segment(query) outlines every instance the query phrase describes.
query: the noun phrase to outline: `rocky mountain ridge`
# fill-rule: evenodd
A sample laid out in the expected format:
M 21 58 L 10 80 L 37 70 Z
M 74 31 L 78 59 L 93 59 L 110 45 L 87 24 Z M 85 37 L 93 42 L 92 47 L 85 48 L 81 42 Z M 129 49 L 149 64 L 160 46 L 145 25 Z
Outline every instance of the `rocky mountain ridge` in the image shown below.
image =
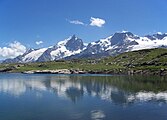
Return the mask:
M 125 52 L 139 50 L 143 49 L 160 48 L 162 47 L 165 48 L 167 47 L 167 33 L 161 34 L 163 33 L 158 33 L 151 35 L 147 35 L 143 37 L 141 37 L 132 33 L 127 31 L 122 31 L 124 32 L 118 32 L 106 38 L 98 40 L 99 41 L 92 42 L 86 45 L 84 44 L 83 40 L 79 38 L 74 35 L 70 37 L 69 38 L 59 42 L 55 45 L 48 48 L 35 49 L 31 49 L 27 50 L 27 52 L 13 59 L 7 59 L 2 62 L 5 63 L 18 63 L 37 62 L 41 62 L 58 60 L 63 59 L 92 58 L 97 58 L 109 56 L 114 56 Z

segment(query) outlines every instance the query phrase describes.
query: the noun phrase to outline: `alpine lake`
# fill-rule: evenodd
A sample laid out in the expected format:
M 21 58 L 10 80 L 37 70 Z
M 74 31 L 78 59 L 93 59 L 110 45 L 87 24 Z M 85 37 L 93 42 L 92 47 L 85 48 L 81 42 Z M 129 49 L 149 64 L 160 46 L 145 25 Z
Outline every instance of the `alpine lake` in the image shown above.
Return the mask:
M 9 73 L 0 73 L 0 120 L 167 120 L 167 78 L 158 76 L 138 76 L 116 75 L 85 74 L 81 75 L 46 74 L 31 74 Z

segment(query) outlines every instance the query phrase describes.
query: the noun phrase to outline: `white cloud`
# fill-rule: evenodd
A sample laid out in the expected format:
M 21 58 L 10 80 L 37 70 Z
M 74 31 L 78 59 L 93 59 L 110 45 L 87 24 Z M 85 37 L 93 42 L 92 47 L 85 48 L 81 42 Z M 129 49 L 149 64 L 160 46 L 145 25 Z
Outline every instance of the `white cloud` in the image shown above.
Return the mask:
M 19 42 L 15 41 L 16 42 L 10 43 L 8 47 L 0 47 L 0 59 L 13 58 L 17 57 L 17 56 L 21 55 L 26 52 L 26 47 Z
M 91 22 L 90 25 L 91 26 L 101 27 L 106 23 L 105 20 L 98 18 L 91 17 L 90 22 Z
M 44 42 L 42 41 L 36 41 L 35 43 L 38 45 L 42 44 Z
M 106 22 L 104 19 L 91 17 L 90 20 L 90 25 L 89 23 L 90 26 L 103 27 L 103 26 Z M 81 25 L 86 26 L 89 25 L 79 20 L 70 20 L 66 19 L 69 23 L 77 25 Z
M 74 20 L 72 21 L 68 21 L 72 24 L 83 25 L 84 25 L 84 23 L 78 20 Z
M 66 19 L 69 23 L 77 25 L 84 25 L 82 26 L 86 25 L 86 24 L 79 20 L 70 20 Z

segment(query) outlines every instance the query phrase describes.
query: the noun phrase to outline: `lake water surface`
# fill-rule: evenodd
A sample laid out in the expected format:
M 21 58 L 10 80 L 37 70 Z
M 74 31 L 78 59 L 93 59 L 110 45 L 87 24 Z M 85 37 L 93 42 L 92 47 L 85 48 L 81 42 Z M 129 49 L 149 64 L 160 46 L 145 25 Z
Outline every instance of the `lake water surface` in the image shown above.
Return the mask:
M 4 74 L 0 73 L 0 120 L 104 120 L 167 120 L 167 79 L 164 77 L 160 77 L 150 76 L 146 77 L 138 76 L 116 76 L 94 75 L 60 75 L 38 74 Z

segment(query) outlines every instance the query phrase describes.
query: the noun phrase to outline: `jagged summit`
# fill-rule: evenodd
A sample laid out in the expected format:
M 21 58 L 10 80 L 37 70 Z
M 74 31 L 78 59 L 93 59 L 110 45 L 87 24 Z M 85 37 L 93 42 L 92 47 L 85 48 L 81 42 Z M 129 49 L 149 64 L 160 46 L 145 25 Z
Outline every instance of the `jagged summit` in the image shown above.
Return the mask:
M 144 36 L 150 39 L 153 40 L 159 39 L 160 40 L 161 40 L 165 38 L 166 36 L 167 38 L 167 33 L 156 32 L 158 33 L 152 35 L 148 35 Z
M 56 45 L 51 48 L 47 50 L 41 55 L 37 61 L 48 61 L 60 59 L 76 54 L 79 54 L 84 48 L 85 47 L 83 42 L 82 39 L 81 39 L 77 37 L 75 36 L 77 35 L 72 35 L 74 36 L 71 36 L 67 39 L 66 39 L 63 41 L 58 42 Z
M 68 40 L 65 46 L 66 46 L 67 49 L 71 51 L 75 51 L 81 49 L 81 51 L 84 47 L 84 45 L 82 39 L 79 38 L 74 35 L 71 37 L 72 38 Z
M 159 33 L 161 32 L 152 35 L 148 35 L 141 37 L 136 35 L 131 32 L 127 31 L 122 31 L 124 32 L 117 32 L 111 36 L 110 36 L 106 38 L 95 41 L 87 44 L 83 43 L 83 40 L 75 35 L 73 35 L 68 38 L 64 40 L 59 42 L 51 47 L 38 49 L 31 49 L 27 50 L 24 54 L 17 57 L 13 59 L 8 59 L 2 62 L 6 63 L 21 62 L 21 63 L 30 62 L 41 62 L 57 60 L 62 59 L 84 58 L 104 57 L 112 55 L 116 55 L 125 52 L 137 50 L 146 49 L 157 48 L 161 47 L 166 48 L 167 44 L 167 34 L 165 33 Z
M 125 41 L 133 39 L 137 39 L 140 37 L 138 37 L 132 33 L 127 31 L 125 32 L 126 31 L 119 33 L 115 33 L 111 39 L 111 41 L 112 45 L 121 44 L 123 44 Z

